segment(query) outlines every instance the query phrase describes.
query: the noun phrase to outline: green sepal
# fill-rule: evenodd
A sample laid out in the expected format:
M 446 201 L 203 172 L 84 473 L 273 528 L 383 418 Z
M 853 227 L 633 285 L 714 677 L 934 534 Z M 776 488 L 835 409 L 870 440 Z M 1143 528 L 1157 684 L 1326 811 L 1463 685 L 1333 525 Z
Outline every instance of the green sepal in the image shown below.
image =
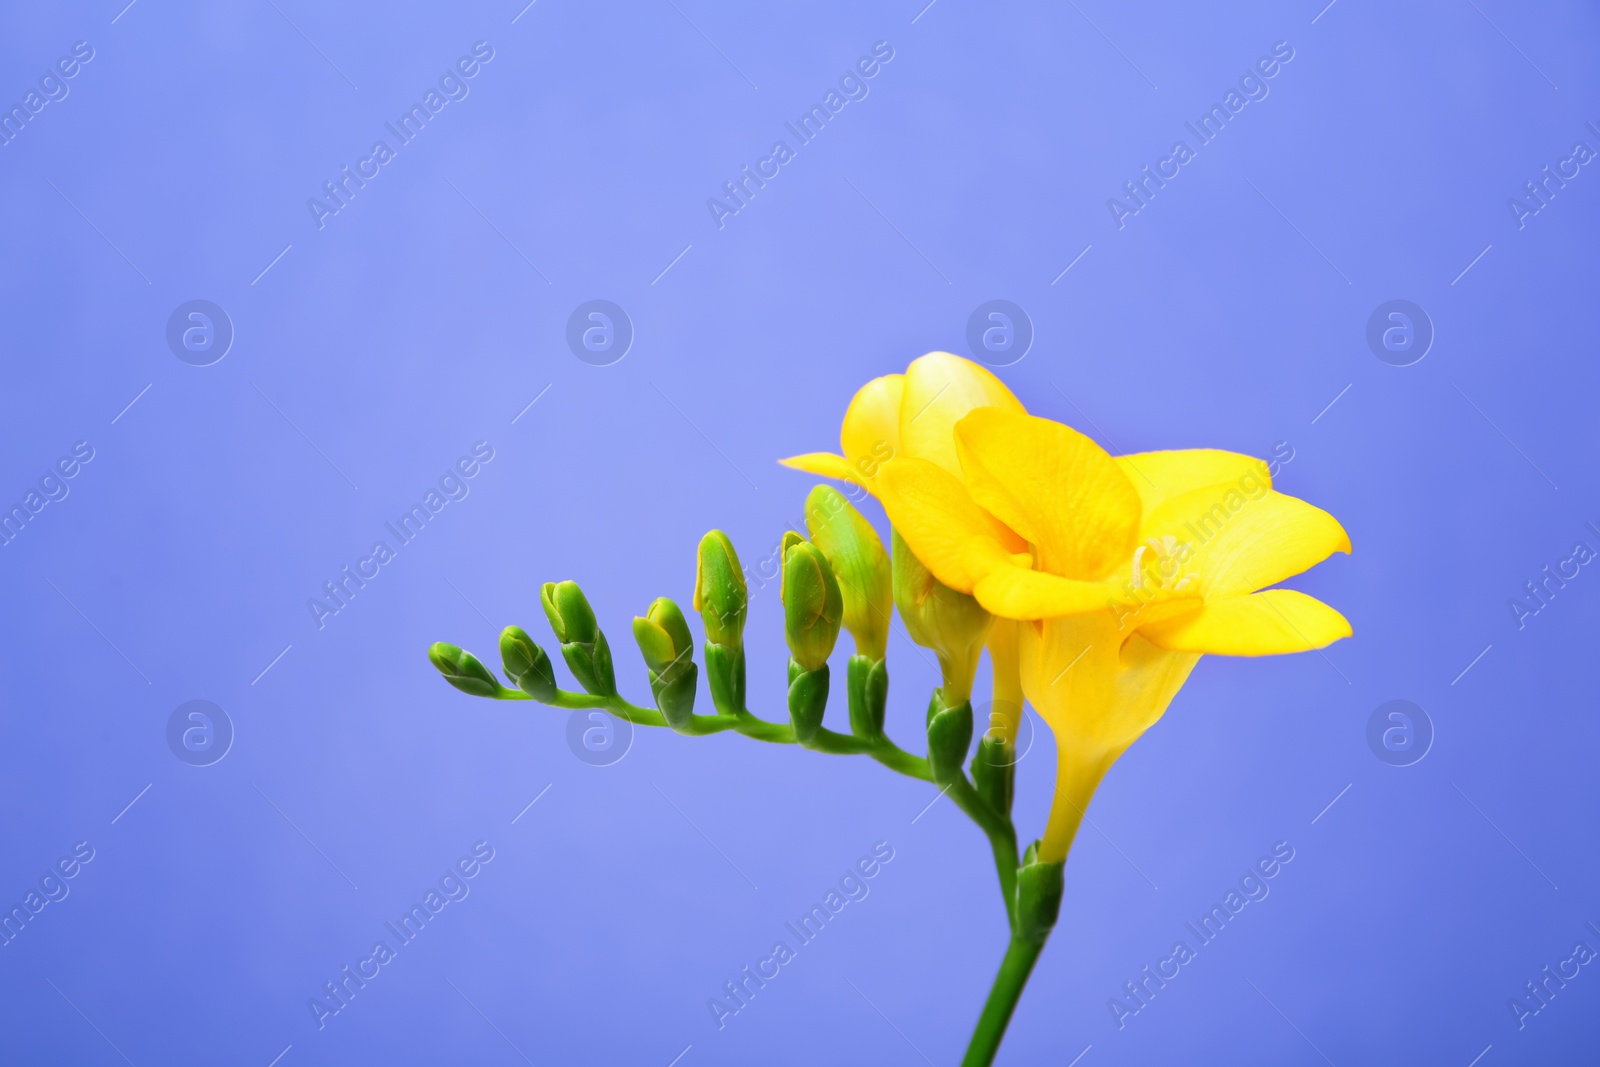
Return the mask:
M 808 670 L 791 658 L 789 668 L 788 705 L 797 742 L 804 747 L 815 739 L 821 728 L 826 706 L 829 688 L 829 669 L 825 663 L 816 669 Z
M 504 687 L 494 675 L 476 656 L 456 646 L 442 642 L 436 642 L 428 649 L 428 657 L 447 682 L 459 690 L 470 695 L 485 697 L 497 697 Z
M 505 672 L 514 685 L 538 701 L 548 703 L 556 700 L 557 686 L 551 661 L 543 649 L 519 626 L 507 626 L 500 636 L 500 651 Z
M 973 723 L 970 702 L 963 701 L 960 705 L 946 706 L 941 691 L 935 691 L 929 707 L 927 731 L 929 765 L 936 783 L 945 786 L 964 779 L 963 766 L 972 739 Z
M 707 641 L 705 648 L 706 670 L 713 704 L 719 713 L 726 716 L 737 715 L 745 709 L 746 689 L 745 655 L 742 646 L 730 646 Z
M 541 601 L 553 631 L 561 645 L 563 659 L 586 692 L 596 696 L 608 697 L 617 695 L 611 656 L 605 636 L 598 626 L 592 609 L 578 585 L 570 580 L 557 583 L 545 583 L 541 588 Z
M 1016 905 L 1014 909 L 1013 928 L 1014 936 L 1041 945 L 1048 937 L 1058 919 L 1064 886 L 1064 862 L 1044 863 L 1036 861 L 1037 841 L 1025 853 L 1022 865 L 1018 868 L 1016 886 Z
M 692 717 L 698 681 L 698 667 L 691 662 L 674 671 L 671 680 L 666 680 L 654 671 L 649 672 L 650 686 L 657 705 L 671 728 L 680 729 L 689 723 Z
M 885 662 L 860 655 L 850 657 L 847 676 L 851 730 L 857 736 L 870 738 L 881 736 L 884 724 L 888 689 L 888 676 Z
M 1012 809 L 1015 759 L 1014 747 L 1006 745 L 1003 740 L 985 735 L 980 741 L 971 763 L 971 776 L 976 790 L 995 811 L 1007 816 Z

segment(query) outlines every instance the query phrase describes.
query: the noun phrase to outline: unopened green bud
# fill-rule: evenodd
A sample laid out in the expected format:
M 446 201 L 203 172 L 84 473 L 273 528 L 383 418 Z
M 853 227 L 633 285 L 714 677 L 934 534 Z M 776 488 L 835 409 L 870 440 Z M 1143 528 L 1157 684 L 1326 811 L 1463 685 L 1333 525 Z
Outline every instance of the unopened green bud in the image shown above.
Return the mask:
M 611 656 L 606 638 L 598 626 L 592 609 L 578 585 L 570 580 L 559 583 L 545 583 L 541 588 L 541 600 L 552 628 L 561 644 L 563 657 L 571 671 L 588 693 L 598 696 L 613 696 L 616 692 Z
M 708 642 L 734 649 L 741 649 L 748 602 L 748 593 L 742 569 L 731 541 L 723 531 L 712 530 L 703 537 L 698 548 L 696 580 L 692 604 L 694 609 L 701 614 Z
M 449 683 L 462 692 L 477 696 L 494 697 L 503 688 L 497 678 L 472 654 L 456 646 L 442 642 L 437 642 L 430 646 L 428 653 L 429 659 Z
M 1064 887 L 1064 863 L 1038 862 L 1037 857 L 1038 846 L 1036 842 L 1026 850 L 1023 862 L 1017 873 L 1015 918 L 1013 924 L 1016 935 L 1037 944 L 1042 944 L 1048 937 L 1057 921 Z
M 501 633 L 500 648 L 505 673 L 516 686 L 537 700 L 548 703 L 556 699 L 557 687 L 551 662 L 544 650 L 520 627 L 510 625 Z
M 940 662 L 946 699 L 953 704 L 966 701 L 969 697 L 979 658 L 994 618 L 971 595 L 959 593 L 940 582 L 914 555 L 896 530 L 892 536 L 893 599 L 909 634 L 916 643 L 935 652 Z
M 825 664 L 837 641 L 843 614 L 843 601 L 838 582 L 826 558 L 816 545 L 790 533 L 785 537 L 780 594 L 785 610 L 785 634 L 793 659 L 803 670 L 814 671 Z
M 789 684 L 787 700 L 797 743 L 807 747 L 821 730 L 828 697 L 830 673 L 825 663 L 813 669 L 808 669 L 794 659 L 789 664 Z
M 971 705 L 965 701 L 952 706 L 943 700 L 941 692 L 936 691 L 929 706 L 927 727 L 928 743 L 928 758 L 934 781 L 941 785 L 948 785 L 963 778 L 962 767 L 972 739 L 973 723 Z
M 819 484 L 806 498 L 806 521 L 811 538 L 829 562 L 839 582 L 844 604 L 843 626 L 855 640 L 857 654 L 879 662 L 885 657 L 892 606 L 890 557 L 873 527 L 836 488 Z
M 693 661 L 693 639 L 681 610 L 669 598 L 659 598 L 652 603 L 645 616 L 633 619 L 633 632 L 648 669 L 650 685 L 658 706 L 671 726 L 677 727 L 687 723 L 692 714 L 699 669 Z

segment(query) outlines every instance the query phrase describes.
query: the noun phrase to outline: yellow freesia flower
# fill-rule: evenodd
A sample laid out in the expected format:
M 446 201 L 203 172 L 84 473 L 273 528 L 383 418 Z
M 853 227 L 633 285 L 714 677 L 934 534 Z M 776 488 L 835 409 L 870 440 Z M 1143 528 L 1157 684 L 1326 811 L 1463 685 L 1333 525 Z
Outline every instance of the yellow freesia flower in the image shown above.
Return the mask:
M 1218 449 L 1158 452 L 1113 458 L 1086 436 L 1051 420 L 1001 410 L 975 409 L 953 427 L 961 477 L 929 462 L 904 461 L 886 470 L 885 508 L 900 535 L 942 582 L 972 595 L 995 616 L 1029 622 L 1019 628 L 1022 689 L 1056 734 L 1060 762 L 1056 799 L 1041 847 L 1041 860 L 1064 859 L 1087 803 L 1107 769 L 1164 711 L 1202 654 L 1254 656 L 1318 649 L 1352 633 L 1341 614 L 1302 592 L 1267 588 L 1351 547 L 1347 535 L 1331 514 L 1273 489 L 1264 462 Z M 997 522 L 1027 543 L 1021 553 L 993 531 Z

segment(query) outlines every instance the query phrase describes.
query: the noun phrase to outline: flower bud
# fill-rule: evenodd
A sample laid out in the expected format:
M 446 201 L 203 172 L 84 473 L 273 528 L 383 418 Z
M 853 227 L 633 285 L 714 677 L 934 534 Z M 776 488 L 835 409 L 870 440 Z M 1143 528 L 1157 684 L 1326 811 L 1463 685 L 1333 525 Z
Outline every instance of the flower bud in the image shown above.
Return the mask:
M 1017 874 L 1015 918 L 1013 925 L 1017 935 L 1027 940 L 1041 944 L 1046 940 L 1057 921 L 1064 887 L 1064 862 L 1042 862 L 1037 859 L 1039 847 L 1036 841 L 1026 850 Z
M 723 531 L 713 530 L 703 537 L 698 548 L 696 582 L 692 602 L 694 610 L 701 614 L 708 642 L 734 649 L 742 649 L 742 635 L 746 618 L 748 595 L 742 569 L 731 541 Z
M 794 660 L 804 671 L 814 671 L 825 665 L 836 643 L 843 614 L 843 602 L 838 582 L 826 558 L 816 545 L 792 533 L 785 536 L 780 594 L 785 610 L 785 636 Z
M 809 747 L 821 730 L 830 686 L 830 673 L 825 662 L 814 669 L 805 668 L 797 661 L 791 661 L 789 668 L 789 684 L 787 702 L 797 743 L 804 747 Z
M 596 621 L 593 611 L 578 585 L 570 580 L 559 583 L 545 583 L 541 588 L 541 600 L 551 626 L 561 644 L 563 657 L 573 674 L 588 693 L 598 696 L 615 696 L 616 690 L 612 663 L 608 644 Z
M 969 698 L 979 658 L 994 618 L 971 595 L 959 593 L 940 582 L 914 555 L 896 530 L 892 536 L 892 582 L 894 602 L 910 636 L 917 644 L 935 651 L 941 666 L 945 699 L 952 704 L 963 702 Z
M 545 651 L 520 627 L 510 625 L 501 633 L 500 648 L 504 670 L 512 682 L 535 699 L 547 703 L 555 700 L 557 688 L 552 665 Z
M 828 561 L 837 578 L 843 598 L 843 626 L 856 641 L 856 653 L 875 662 L 885 659 L 892 603 L 890 559 L 878 535 L 869 522 L 835 488 L 819 484 L 806 498 L 806 523 L 812 539 Z
M 971 743 L 973 731 L 972 705 L 966 701 L 953 705 L 944 702 L 941 691 L 935 691 L 929 707 L 927 724 L 928 758 L 934 781 L 938 784 L 947 786 L 963 778 L 962 766 Z
M 430 660 L 448 682 L 457 689 L 470 695 L 489 697 L 496 697 L 502 688 L 497 678 L 472 654 L 456 646 L 442 642 L 437 642 L 429 647 L 428 655 Z
M 645 616 L 633 619 L 633 632 L 647 666 L 652 693 L 669 724 L 675 727 L 686 724 L 692 714 L 699 669 L 693 661 L 693 639 L 681 610 L 669 598 L 659 598 L 652 603 Z

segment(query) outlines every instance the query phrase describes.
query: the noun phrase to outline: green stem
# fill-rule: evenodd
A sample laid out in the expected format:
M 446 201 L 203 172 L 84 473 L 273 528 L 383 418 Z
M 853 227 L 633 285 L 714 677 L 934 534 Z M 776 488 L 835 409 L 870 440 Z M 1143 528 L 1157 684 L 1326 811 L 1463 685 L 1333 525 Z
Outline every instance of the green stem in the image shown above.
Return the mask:
M 1008 919 L 1013 921 L 1018 857 L 1018 850 L 1014 826 L 1009 817 L 994 810 L 964 775 L 947 788 L 947 793 L 960 809 L 982 829 L 989 839 Z
M 962 1067 L 988 1067 L 993 1062 L 1019 999 L 1045 943 L 1044 938 L 1032 938 L 1014 935 L 1011 939 L 974 1033 L 962 1062 Z

